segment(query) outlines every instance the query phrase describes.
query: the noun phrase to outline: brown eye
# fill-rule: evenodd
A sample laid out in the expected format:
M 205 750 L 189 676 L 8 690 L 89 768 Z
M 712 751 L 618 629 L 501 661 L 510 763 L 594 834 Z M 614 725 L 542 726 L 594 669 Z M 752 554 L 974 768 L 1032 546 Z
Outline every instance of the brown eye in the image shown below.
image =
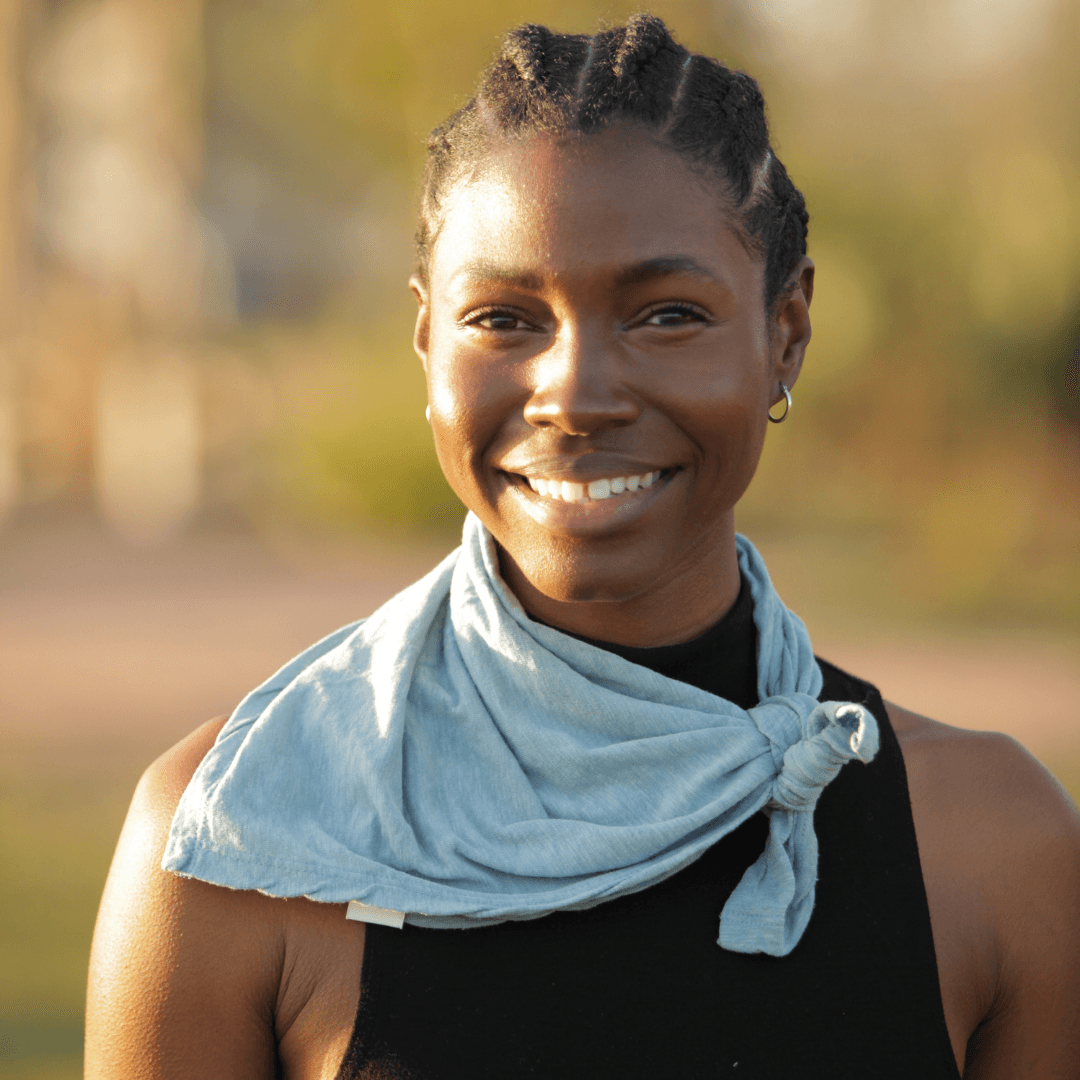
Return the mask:
M 655 310 L 648 315 L 644 321 L 644 325 L 666 327 L 679 327 L 687 325 L 693 322 L 705 322 L 705 316 L 695 308 L 684 305 L 670 305 Z
M 513 312 L 503 311 L 489 311 L 480 313 L 468 320 L 468 325 L 491 331 L 504 332 L 524 329 L 527 325 L 522 318 Z
M 486 328 L 496 330 L 513 330 L 519 327 L 520 321 L 516 316 L 501 314 L 495 314 L 486 316 L 480 320 L 478 324 Z

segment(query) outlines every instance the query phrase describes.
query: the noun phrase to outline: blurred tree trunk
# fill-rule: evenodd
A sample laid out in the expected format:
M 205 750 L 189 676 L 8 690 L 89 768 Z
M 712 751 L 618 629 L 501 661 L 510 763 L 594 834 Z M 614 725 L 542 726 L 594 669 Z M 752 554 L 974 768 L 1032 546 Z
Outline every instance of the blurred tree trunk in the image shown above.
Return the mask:
M 24 234 L 22 209 L 24 126 L 24 106 L 20 65 L 23 0 L 0 0 L 0 333 L 6 338 L 10 332 L 17 308 L 23 278 Z
M 0 0 L 0 519 L 18 501 L 20 485 L 19 450 L 15 363 L 19 323 L 24 299 L 26 251 L 24 222 L 25 106 L 21 65 L 25 3 L 20 0 Z

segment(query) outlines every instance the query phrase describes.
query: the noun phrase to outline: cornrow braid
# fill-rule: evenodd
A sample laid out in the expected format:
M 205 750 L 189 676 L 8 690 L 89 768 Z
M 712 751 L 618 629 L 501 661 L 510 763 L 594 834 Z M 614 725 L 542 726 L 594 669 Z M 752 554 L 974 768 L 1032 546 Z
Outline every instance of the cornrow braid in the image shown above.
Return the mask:
M 594 39 L 594 61 L 582 88 L 583 99 L 579 112 L 578 127 L 583 132 L 601 130 L 616 118 L 638 121 L 652 128 L 660 126 L 668 119 L 687 51 L 675 42 L 661 20 L 652 15 L 635 16 L 627 25 L 598 34 Z
M 539 133 L 588 135 L 619 121 L 635 122 L 652 131 L 663 144 L 720 179 L 745 233 L 765 256 L 765 305 L 770 311 L 806 250 L 808 216 L 803 197 L 771 150 L 763 96 L 754 79 L 702 54 L 692 54 L 675 40 L 660 18 L 640 13 L 623 25 L 590 36 L 556 34 L 543 26 L 526 24 L 507 33 L 500 53 L 483 76 L 474 98 L 431 133 L 424 173 L 417 233 L 418 270 L 426 280 L 428 261 L 447 192 L 470 173 L 497 139 L 520 138 Z

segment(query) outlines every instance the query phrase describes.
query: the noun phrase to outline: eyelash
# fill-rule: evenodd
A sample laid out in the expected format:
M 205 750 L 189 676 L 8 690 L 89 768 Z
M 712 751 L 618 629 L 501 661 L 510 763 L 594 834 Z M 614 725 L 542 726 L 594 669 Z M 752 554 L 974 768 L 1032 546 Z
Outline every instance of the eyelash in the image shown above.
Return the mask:
M 686 316 L 690 316 L 701 322 L 707 322 L 709 318 L 706 312 L 694 305 L 684 302 L 669 302 L 658 305 L 645 313 L 641 319 L 641 325 L 649 325 L 649 320 L 659 315 L 671 313 Z
M 498 317 L 516 320 L 519 324 L 529 322 L 521 313 L 504 307 L 490 307 L 473 312 L 461 321 L 461 326 L 478 327 L 483 320 Z M 480 329 L 498 332 L 498 328 L 490 327 L 480 327 Z M 520 329 L 519 326 L 512 329 Z
M 692 304 L 684 302 L 668 302 L 655 306 L 629 325 L 648 325 L 650 319 L 662 314 L 675 314 L 704 322 L 710 321 L 706 312 Z M 531 325 L 521 313 L 504 307 L 491 307 L 480 309 L 461 320 L 461 326 L 477 327 L 486 319 L 497 318 L 514 319 L 520 324 Z M 479 327 L 494 332 L 517 330 L 522 328 L 518 326 L 513 328 Z M 652 324 L 660 327 L 664 324 Z

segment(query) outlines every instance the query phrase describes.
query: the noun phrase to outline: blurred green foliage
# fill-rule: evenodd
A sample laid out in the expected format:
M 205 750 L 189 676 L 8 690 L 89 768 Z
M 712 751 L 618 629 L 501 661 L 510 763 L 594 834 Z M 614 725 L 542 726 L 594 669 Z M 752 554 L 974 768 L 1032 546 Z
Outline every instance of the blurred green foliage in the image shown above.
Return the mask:
M 82 1024 L 87 962 L 95 913 L 125 809 L 139 771 L 113 758 L 105 768 L 99 760 L 79 764 L 42 761 L 6 765 L 0 772 L 0 866 L 18 869 L 0 876 L 0 1080 L 75 1080 L 82 1075 Z M 1072 758 L 1049 762 L 1075 801 L 1080 801 L 1080 762 Z
M 758 478 L 741 507 L 740 526 L 760 539 L 802 544 L 807 573 L 897 618 L 1074 624 L 1080 613 L 1079 399 L 1076 386 L 1080 325 L 1080 82 L 1072 46 L 1080 37 L 1080 3 L 1050 4 L 1046 33 L 1029 52 L 1007 47 L 980 67 L 931 58 L 933 39 L 897 45 L 928 5 L 901 12 L 884 0 L 866 0 L 873 19 L 860 64 L 807 66 L 790 58 L 777 31 L 755 16 L 760 3 L 671 1 L 652 5 L 687 45 L 751 70 L 766 90 L 777 149 L 808 198 L 817 281 L 812 313 L 816 329 L 790 423 L 772 433 Z M 336 198 L 379 182 L 415 192 L 427 131 L 463 102 L 506 28 L 526 19 L 577 32 L 622 19 L 640 5 L 551 0 L 374 6 L 334 0 L 284 3 L 211 0 L 207 12 L 209 94 L 273 160 L 293 162 L 295 182 Z M 389 302 L 327 312 L 323 325 L 270 342 L 263 328 L 248 347 L 274 357 L 282 405 L 266 493 L 276 516 L 355 529 L 376 524 L 456 529 L 462 511 L 439 477 L 422 418 L 424 387 L 409 351 L 410 319 Z M 409 243 L 410 221 L 395 225 L 403 250 Z
M 554 0 L 466 0 L 460 3 L 423 3 L 413 0 L 387 6 L 360 4 L 347 0 L 315 0 L 304 3 L 251 3 L 244 0 L 210 0 L 207 7 L 210 93 L 233 114 L 248 119 L 253 132 L 303 160 L 307 169 L 317 162 L 330 176 L 364 175 L 374 168 L 391 170 L 412 184 L 422 164 L 427 132 L 467 100 L 482 69 L 492 60 L 504 31 L 521 22 L 540 22 L 566 32 L 593 31 L 599 24 L 619 22 L 641 8 L 641 4 Z M 688 41 L 719 49 L 724 28 L 737 24 L 734 14 L 725 17 L 723 5 L 684 1 L 653 6 Z
M 1074 628 L 1080 613 L 1080 133 L 1079 2 L 1053 4 L 1047 33 L 1034 52 L 1008 49 L 981 67 L 926 60 L 936 45 L 929 38 L 900 51 L 896 20 L 915 20 L 936 1 L 864 3 L 880 26 L 868 36 L 860 64 L 831 66 L 827 43 L 816 66 L 794 61 L 748 0 L 666 0 L 649 5 L 690 46 L 752 71 L 766 91 L 777 150 L 808 199 L 817 281 L 813 307 L 815 334 L 790 422 L 772 431 L 756 481 L 741 507 L 740 526 L 760 541 L 783 594 L 820 622 L 862 611 L 864 620 L 1027 621 Z M 205 13 L 207 107 L 225 115 L 250 158 L 270 164 L 311 197 L 341 204 L 383 187 L 414 194 L 428 131 L 464 101 L 506 28 L 525 20 L 579 32 L 622 19 L 642 5 L 560 0 L 363 4 L 348 0 L 208 0 Z M 252 514 L 267 524 L 350 531 L 457 530 L 464 511 L 441 475 L 424 418 L 424 378 L 410 347 L 411 324 L 404 284 L 364 279 L 351 300 L 333 296 L 315 324 L 243 324 L 223 344 L 266 378 L 276 402 L 249 497 Z M 18 872 L 0 874 L 0 1080 L 79 1077 L 83 995 L 94 914 L 137 769 L 115 758 L 110 766 L 20 762 L 9 756 L 0 768 L 0 865 Z M 393 266 L 410 245 L 411 221 L 389 221 Z M 1050 763 L 1075 798 L 1080 798 L 1080 766 L 1067 759 Z
M 11 752 L 0 769 L 0 880 L 0 1068 L 0 1080 L 71 1080 L 82 1075 L 82 1036 L 87 964 L 95 916 L 116 840 L 139 769 L 124 757 L 93 755 L 80 761 L 43 761 L 27 758 Z
M 266 439 L 262 458 L 269 466 L 266 490 L 256 493 L 257 511 L 271 527 L 284 523 L 342 532 L 377 531 L 388 537 L 415 529 L 452 534 L 459 532 L 465 511 L 442 475 L 424 414 L 426 397 L 422 368 L 411 348 L 411 318 L 405 314 L 375 327 L 330 325 L 300 333 L 279 328 L 258 335 L 246 345 L 255 364 L 267 370 L 278 398 L 277 421 Z

